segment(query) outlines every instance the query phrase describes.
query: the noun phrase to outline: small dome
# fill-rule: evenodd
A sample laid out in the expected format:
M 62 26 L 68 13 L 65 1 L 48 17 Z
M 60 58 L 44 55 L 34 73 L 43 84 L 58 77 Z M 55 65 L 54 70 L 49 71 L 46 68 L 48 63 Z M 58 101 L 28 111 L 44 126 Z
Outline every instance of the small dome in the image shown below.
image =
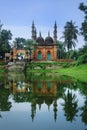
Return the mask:
M 36 40 L 36 41 L 38 44 L 39 45 L 43 45 L 44 44 L 44 40 L 41 35 L 41 31 L 39 35 L 39 36 Z
M 44 39 L 42 37 L 38 37 L 36 40 L 36 41 L 38 44 L 39 45 L 43 45 L 44 43 Z
M 53 39 L 52 38 L 48 36 L 49 37 L 46 37 L 45 41 L 45 45 L 52 45 L 53 43 Z
M 45 45 L 52 45 L 53 44 L 53 40 L 50 36 L 50 32 L 48 32 L 48 35 L 45 39 Z

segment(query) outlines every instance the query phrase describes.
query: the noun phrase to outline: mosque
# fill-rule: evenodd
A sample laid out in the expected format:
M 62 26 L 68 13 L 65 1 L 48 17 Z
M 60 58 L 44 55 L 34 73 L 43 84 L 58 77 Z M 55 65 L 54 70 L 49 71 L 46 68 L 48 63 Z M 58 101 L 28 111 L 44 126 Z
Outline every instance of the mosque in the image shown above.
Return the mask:
M 41 31 L 39 34 L 39 36 L 38 38 L 36 32 L 36 28 L 33 21 L 32 26 L 32 39 L 36 41 L 37 45 L 37 47 L 34 55 L 34 59 L 37 60 L 41 60 L 45 61 L 49 60 L 54 61 L 57 59 L 57 46 L 56 48 L 57 40 L 57 26 L 56 21 L 54 25 L 53 38 L 50 36 L 50 32 L 48 32 L 48 36 L 44 39 L 41 35 Z
M 31 56 L 32 60 L 35 61 L 55 61 L 57 58 L 57 45 L 56 47 L 57 43 L 57 26 L 56 22 L 54 23 L 53 38 L 50 36 L 50 32 L 48 32 L 48 36 L 44 39 L 41 34 L 41 32 L 39 32 L 39 36 L 37 38 L 36 26 L 35 28 L 34 20 L 32 23 L 31 29 L 32 27 L 31 34 L 32 32 L 32 37 L 31 35 L 33 42 L 34 40 L 37 44 L 35 51 L 34 50 Z M 8 59 L 14 61 L 19 60 L 17 59 L 22 60 L 30 59 L 29 58 L 27 52 L 25 49 L 19 49 L 14 45 L 13 49 L 11 50 L 10 54 L 5 54 L 5 58 L 6 60 Z

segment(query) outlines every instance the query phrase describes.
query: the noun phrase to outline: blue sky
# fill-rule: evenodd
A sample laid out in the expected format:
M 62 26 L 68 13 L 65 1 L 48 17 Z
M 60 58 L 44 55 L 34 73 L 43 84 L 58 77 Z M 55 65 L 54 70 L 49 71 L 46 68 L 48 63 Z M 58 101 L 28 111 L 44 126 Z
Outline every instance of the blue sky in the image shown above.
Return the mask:
M 10 29 L 13 35 L 13 41 L 15 37 L 18 37 L 31 38 L 31 25 L 33 20 L 34 20 L 37 30 L 37 35 L 39 34 L 39 30 L 40 32 L 41 30 L 43 38 L 44 37 L 46 37 L 48 33 L 49 30 L 52 37 L 53 35 L 53 28 L 55 20 L 56 20 L 58 28 L 58 40 L 60 40 L 60 38 L 62 35 L 63 29 L 66 23 L 66 22 L 71 20 L 76 23 L 79 29 L 81 26 L 81 24 L 84 18 L 84 14 L 78 9 L 78 7 L 81 2 L 85 2 L 87 0 L 0 0 L 0 19 L 3 24 L 3 28 L 8 29 Z M 81 47 L 82 45 L 83 39 L 80 35 L 78 38 L 79 42 L 77 47 Z

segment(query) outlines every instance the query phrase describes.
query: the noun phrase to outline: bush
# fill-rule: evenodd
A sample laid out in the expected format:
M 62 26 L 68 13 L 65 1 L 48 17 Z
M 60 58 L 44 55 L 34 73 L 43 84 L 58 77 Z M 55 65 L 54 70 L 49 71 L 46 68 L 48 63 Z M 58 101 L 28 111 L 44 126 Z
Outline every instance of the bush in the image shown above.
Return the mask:
M 70 63 L 67 62 L 63 64 L 63 68 L 66 68 L 70 66 Z
M 83 54 L 85 55 L 81 55 L 78 59 L 76 64 L 78 65 L 81 64 L 87 63 L 87 54 Z

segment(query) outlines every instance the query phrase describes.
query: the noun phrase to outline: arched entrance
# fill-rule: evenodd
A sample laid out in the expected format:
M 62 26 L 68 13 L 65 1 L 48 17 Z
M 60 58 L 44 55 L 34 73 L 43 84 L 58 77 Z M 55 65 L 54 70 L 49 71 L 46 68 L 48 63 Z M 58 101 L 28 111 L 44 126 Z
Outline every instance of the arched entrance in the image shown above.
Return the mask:
M 19 60 L 23 60 L 25 58 L 25 54 L 21 52 L 18 52 L 16 56 L 17 59 Z
M 42 59 L 42 55 L 40 50 L 38 53 L 38 60 L 41 60 Z
M 49 52 L 48 50 L 47 56 L 47 60 L 51 60 L 50 50 Z

